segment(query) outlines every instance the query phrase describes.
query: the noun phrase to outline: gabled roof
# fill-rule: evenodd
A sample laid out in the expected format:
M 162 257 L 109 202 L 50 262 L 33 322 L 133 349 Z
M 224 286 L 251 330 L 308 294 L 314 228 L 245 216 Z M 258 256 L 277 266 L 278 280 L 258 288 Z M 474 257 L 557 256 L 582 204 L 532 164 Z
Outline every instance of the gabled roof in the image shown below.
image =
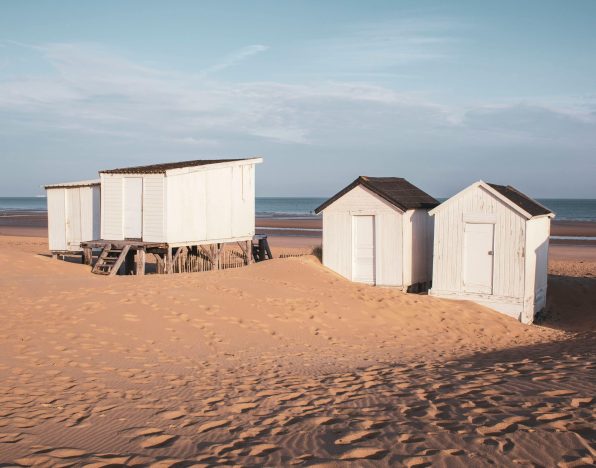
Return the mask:
M 93 180 L 87 180 L 74 182 L 70 182 L 53 184 L 45 185 L 44 187 L 45 189 L 64 188 L 69 188 L 84 187 L 91 186 L 100 185 L 100 179 L 95 179 Z
M 480 180 L 450 198 L 429 212 L 433 215 L 444 207 L 470 190 L 474 188 L 480 187 L 487 191 L 527 219 L 543 216 L 554 217 L 556 214 L 538 202 L 509 185 L 505 186 L 485 182 Z
M 389 177 L 374 177 L 360 176 L 349 185 L 314 210 L 316 215 L 350 191 L 360 185 L 371 191 L 389 203 L 403 211 L 411 209 L 430 209 L 439 205 L 438 201 L 426 193 L 403 178 Z
M 202 160 L 197 160 L 167 163 L 139 166 L 130 167 L 99 171 L 99 173 L 114 174 L 161 174 L 165 173 L 169 170 L 186 168 L 231 162 L 255 160 L 256 163 L 259 158 L 241 158 L 237 159 L 224 159 Z
M 551 214 L 555 214 L 553 212 L 535 200 L 531 198 L 509 185 L 505 186 L 490 183 L 486 183 L 491 187 L 511 201 L 523 209 L 532 216 L 539 216 Z

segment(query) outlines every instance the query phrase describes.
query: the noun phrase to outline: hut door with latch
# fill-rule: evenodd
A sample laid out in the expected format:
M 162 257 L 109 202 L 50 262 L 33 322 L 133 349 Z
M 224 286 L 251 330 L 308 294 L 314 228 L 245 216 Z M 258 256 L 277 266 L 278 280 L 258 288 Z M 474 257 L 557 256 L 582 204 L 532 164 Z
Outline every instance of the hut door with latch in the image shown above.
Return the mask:
M 142 240 L 143 203 L 143 179 L 140 177 L 124 177 L 124 238 L 127 239 L 135 239 Z
M 463 267 L 464 291 L 469 292 L 487 294 L 493 294 L 493 270 L 494 248 L 494 224 L 484 223 L 466 223 L 464 235 L 464 258 Z

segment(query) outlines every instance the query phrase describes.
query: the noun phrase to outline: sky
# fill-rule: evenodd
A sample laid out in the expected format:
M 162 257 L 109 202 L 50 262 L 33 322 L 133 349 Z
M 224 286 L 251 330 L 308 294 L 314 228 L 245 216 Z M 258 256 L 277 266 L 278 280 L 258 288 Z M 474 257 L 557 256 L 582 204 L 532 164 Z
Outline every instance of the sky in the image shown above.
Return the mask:
M 0 196 L 26 196 L 43 194 L 42 184 L 96 178 L 98 170 L 180 160 L 262 156 L 265 162 L 257 167 L 257 196 L 330 196 L 359 175 L 404 177 L 436 197 L 448 197 L 477 180 L 513 185 L 535 197 L 596 198 L 596 1 L 377 1 L 96 1 L 0 1 Z

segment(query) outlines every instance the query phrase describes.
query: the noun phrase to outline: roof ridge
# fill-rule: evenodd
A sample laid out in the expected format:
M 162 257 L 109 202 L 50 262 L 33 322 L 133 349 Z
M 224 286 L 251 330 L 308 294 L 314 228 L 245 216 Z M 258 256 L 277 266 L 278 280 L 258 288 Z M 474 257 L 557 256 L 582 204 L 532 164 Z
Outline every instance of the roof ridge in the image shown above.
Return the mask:
M 360 185 L 367 189 L 390 204 L 402 211 L 406 211 L 410 209 L 429 209 L 439 205 L 438 201 L 428 194 L 420 189 L 404 178 L 398 177 L 381 177 L 357 176 L 359 177 L 314 210 L 317 214 L 356 187 Z

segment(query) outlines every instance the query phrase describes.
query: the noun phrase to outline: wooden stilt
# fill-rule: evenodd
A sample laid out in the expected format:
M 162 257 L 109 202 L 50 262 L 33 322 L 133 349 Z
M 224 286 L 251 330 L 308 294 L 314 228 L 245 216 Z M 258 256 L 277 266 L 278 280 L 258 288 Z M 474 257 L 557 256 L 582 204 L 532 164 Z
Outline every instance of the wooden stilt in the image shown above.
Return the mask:
M 162 257 L 160 253 L 154 253 L 157 263 L 157 273 L 159 274 L 163 274 L 165 271 L 165 261 Z
M 252 248 L 252 242 L 253 241 L 250 240 L 246 241 L 246 257 L 245 264 L 248 265 L 254 263 L 253 253 Z
M 88 247 L 84 247 L 83 250 L 83 264 L 90 265 L 92 264 L 93 253 L 92 248 Z
M 221 269 L 222 265 L 222 259 L 221 255 L 225 244 L 219 243 L 217 243 L 215 249 L 216 247 L 216 255 L 215 260 L 216 268 L 217 270 Z
M 135 274 L 138 275 L 144 275 L 145 273 L 146 253 L 144 249 L 138 249 L 136 253 L 136 270 Z
M 173 272 L 173 264 L 172 247 L 168 246 L 167 249 L 166 269 L 166 273 L 168 274 L 172 274 Z
M 134 268 L 135 252 L 131 248 L 126 255 L 124 263 L 124 273 L 125 275 L 129 275 L 133 274 Z

